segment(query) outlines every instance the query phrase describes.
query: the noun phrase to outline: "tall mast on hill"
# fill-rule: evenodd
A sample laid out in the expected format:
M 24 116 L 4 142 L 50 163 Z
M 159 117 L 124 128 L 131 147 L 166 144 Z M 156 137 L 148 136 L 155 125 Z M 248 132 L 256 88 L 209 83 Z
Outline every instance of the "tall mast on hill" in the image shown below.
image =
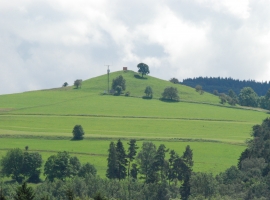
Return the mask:
M 109 92 L 109 75 L 110 71 L 109 66 L 111 65 L 104 65 L 108 67 L 107 71 L 108 79 L 108 94 Z

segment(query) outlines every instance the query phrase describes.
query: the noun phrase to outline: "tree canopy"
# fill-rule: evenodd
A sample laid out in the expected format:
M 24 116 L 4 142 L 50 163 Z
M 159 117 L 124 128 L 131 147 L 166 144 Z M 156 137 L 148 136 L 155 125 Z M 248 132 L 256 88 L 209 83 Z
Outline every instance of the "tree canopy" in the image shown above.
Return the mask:
M 23 152 L 21 149 L 17 148 L 9 150 L 8 151 L 5 156 L 3 156 L 1 160 L 2 174 L 8 177 L 10 177 L 10 176 L 17 181 L 20 182 L 24 179 L 28 180 L 32 182 L 38 182 L 39 180 L 39 176 L 41 172 L 42 160 L 42 158 L 40 154 L 36 152 L 31 153 L 27 152 Z
M 150 73 L 149 68 L 149 66 L 147 64 L 143 63 L 139 63 L 137 66 L 139 74 L 140 72 L 143 78 L 144 75 L 146 75 Z
M 126 80 L 122 77 L 124 76 L 120 75 L 119 76 L 114 79 L 113 78 L 112 84 L 112 88 L 113 90 L 117 90 L 118 85 L 119 86 L 121 87 L 121 92 L 122 90 L 125 91 L 126 89 Z
M 72 132 L 73 134 L 73 139 L 76 140 L 82 140 L 83 139 L 83 135 L 85 134 L 82 126 L 80 125 L 75 125 Z
M 164 99 L 175 100 L 179 100 L 178 92 L 177 88 L 173 87 L 168 87 L 166 88 L 165 88 L 163 93 L 162 94 L 162 98 Z
M 68 152 L 64 151 L 65 152 L 59 152 L 55 155 L 50 156 L 46 162 L 44 168 L 44 174 L 48 180 L 52 181 L 56 178 L 61 179 L 59 180 L 64 180 L 67 178 L 72 177 L 77 176 L 81 167 L 81 166 L 80 162 L 77 157 L 71 157 Z
M 82 83 L 82 79 L 78 79 L 74 81 L 74 86 L 77 88 L 75 89 L 81 88 Z
M 258 105 L 258 97 L 257 95 L 251 87 L 247 87 L 243 88 L 240 92 L 239 97 L 239 101 L 240 105 L 244 106 L 257 107 Z

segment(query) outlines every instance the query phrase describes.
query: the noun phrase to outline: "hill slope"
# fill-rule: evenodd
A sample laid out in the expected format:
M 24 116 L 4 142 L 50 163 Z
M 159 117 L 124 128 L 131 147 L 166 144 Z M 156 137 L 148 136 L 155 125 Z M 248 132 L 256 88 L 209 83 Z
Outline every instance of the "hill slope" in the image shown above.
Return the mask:
M 76 89 L 72 86 L 64 88 L 59 88 L 0 96 L 0 142 L 7 144 L 0 148 L 0 155 L 3 155 L 6 149 L 17 147 L 22 148 L 27 145 L 34 151 L 42 152 L 45 158 L 56 151 L 67 150 L 81 158 L 86 162 L 91 162 L 97 166 L 98 170 L 101 170 L 99 174 L 104 176 L 106 168 L 106 157 L 109 141 L 118 139 L 127 140 L 131 138 L 136 138 L 140 141 L 154 141 L 157 145 L 163 143 L 181 154 L 184 146 L 190 144 L 194 151 L 195 171 L 209 171 L 217 173 L 233 164 L 236 164 L 239 155 L 243 148 L 253 125 L 260 123 L 268 115 L 263 112 L 220 106 L 218 97 L 207 93 L 201 95 L 192 88 L 178 84 L 175 84 L 149 76 L 145 79 L 136 78 L 137 73 L 131 71 L 125 72 L 119 71 L 110 74 L 110 80 L 122 74 L 126 80 L 127 90 L 134 96 L 139 98 L 119 96 L 101 95 L 107 88 L 107 74 L 84 81 L 81 89 Z M 158 100 L 166 86 L 177 87 L 181 98 L 184 102 L 169 103 Z M 70 141 L 72 129 L 77 124 L 81 124 L 86 132 L 85 141 L 74 142 Z M 155 99 L 147 100 L 142 98 L 145 86 L 152 86 Z

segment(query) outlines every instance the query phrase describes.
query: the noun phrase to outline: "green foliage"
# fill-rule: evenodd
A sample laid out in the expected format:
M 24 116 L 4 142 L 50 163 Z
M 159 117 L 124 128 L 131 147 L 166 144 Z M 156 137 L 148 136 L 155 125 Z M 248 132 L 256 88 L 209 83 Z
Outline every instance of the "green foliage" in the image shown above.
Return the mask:
M 135 159 L 137 152 L 138 147 L 136 143 L 136 140 L 135 139 L 131 139 L 129 143 L 127 144 L 129 145 L 128 150 L 127 156 L 128 162 L 128 178 L 130 175 L 130 166 L 134 159 Z M 134 174 L 133 178 L 137 178 L 136 166 L 134 166 L 134 170 L 136 171 L 133 172 Z
M 162 94 L 162 98 L 165 99 L 174 100 L 178 101 L 180 97 L 179 97 L 177 88 L 175 87 L 169 87 L 165 88 L 163 93 Z
M 66 196 L 67 200 L 74 200 L 75 197 L 73 189 L 69 187 L 66 192 Z
M 106 198 L 101 195 L 100 192 L 98 193 L 94 196 L 94 200 L 106 200 Z
M 77 88 L 75 89 L 81 88 L 82 82 L 82 80 L 80 79 L 78 79 L 74 81 L 74 86 Z
M 227 102 L 227 98 L 226 94 L 222 93 L 220 94 L 219 95 L 220 103 L 223 104 L 225 104 Z
M 191 187 L 191 191 L 192 196 L 202 196 L 206 199 L 211 199 L 216 193 L 218 188 L 217 187 L 217 182 L 213 176 L 212 174 L 197 172 L 199 173 L 193 173 L 190 180 Z
M 23 178 L 23 176 L 21 168 L 23 161 L 23 152 L 21 149 L 17 148 L 16 149 L 12 149 L 8 151 L 6 155 L 3 157 L 2 158 L 1 162 L 2 170 L 2 174 L 9 177 L 10 176 L 14 179 L 19 182 L 21 182 Z
M 203 91 L 202 90 L 202 86 L 200 85 L 196 85 L 195 89 L 196 91 L 197 92 Z
M 79 171 L 78 174 L 79 177 L 85 177 L 90 174 L 94 176 L 96 175 L 97 171 L 95 167 L 93 167 L 95 166 L 89 163 L 87 163 L 83 165 L 82 166 Z
M 107 160 L 108 162 L 107 168 L 106 177 L 110 179 L 114 179 L 117 178 L 117 174 L 116 176 L 117 170 L 117 155 L 116 148 L 114 142 L 111 142 L 109 148 L 108 152 L 109 152 Z
M 190 147 L 191 146 L 187 145 L 184 153 L 183 154 L 183 158 L 185 163 L 190 167 L 192 167 L 194 163 L 193 160 L 193 152 Z
M 219 94 L 218 90 L 213 90 L 213 94 L 217 96 L 219 96 Z
M 39 180 L 40 170 L 42 163 L 42 158 L 40 154 L 35 152 L 35 153 L 24 152 L 20 149 L 16 148 L 17 149 L 12 149 L 8 151 L 6 155 L 2 158 L 1 162 L 2 170 L 2 174 L 9 177 L 10 176 L 17 181 L 20 182 L 25 178 L 29 180 L 31 182 L 38 182 Z
M 169 81 L 175 84 L 178 84 L 179 82 L 180 81 L 176 78 L 171 78 Z
M 68 83 L 66 81 L 63 85 L 63 87 L 67 87 L 68 85 Z
M 44 174 L 48 180 L 52 181 L 56 178 L 60 179 L 61 180 L 65 180 L 66 178 L 76 176 L 80 169 L 80 164 L 79 160 L 75 157 L 71 157 L 66 151 L 62 152 L 59 152 L 55 155 L 50 156 L 46 162 L 44 168 Z
M 252 88 L 248 87 L 243 88 L 240 92 L 239 97 L 239 101 L 240 105 L 244 106 L 257 107 L 258 105 L 258 97 L 257 95 Z
M 23 186 L 18 187 L 16 191 L 16 195 L 14 197 L 15 200 L 33 200 L 35 197 L 34 191 L 33 191 L 32 187 L 27 187 L 27 183 L 25 182 L 21 185 Z
M 0 200 L 7 200 L 7 199 L 3 193 L 3 189 L 1 187 L 0 192 Z
M 113 78 L 112 84 L 112 88 L 113 90 L 117 90 L 117 86 L 119 91 L 120 87 L 121 89 L 120 94 L 122 90 L 125 91 L 126 89 L 126 81 L 122 75 L 119 75 L 119 76 L 114 79 Z
M 153 93 L 152 88 L 149 86 L 147 86 L 144 92 L 145 93 L 147 97 L 152 97 Z
M 83 139 L 83 135 L 85 134 L 83 129 L 81 125 L 75 125 L 72 132 L 73 134 L 73 140 L 82 140 Z
M 149 68 L 150 67 L 146 64 L 144 63 L 140 63 L 137 65 L 138 71 L 138 72 L 142 74 L 142 78 L 144 74 L 145 75 L 146 75 L 150 73 Z
M 116 85 L 115 91 L 115 95 L 119 96 L 122 92 L 122 87 L 118 85 L 117 87 Z
M 119 139 L 117 143 L 116 144 L 116 148 L 117 164 L 117 168 L 116 175 L 119 180 L 124 179 L 125 179 L 127 175 L 126 168 L 127 162 L 128 162 L 126 158 L 127 158 L 127 157 L 123 144 L 120 139 Z
M 140 167 L 140 174 L 144 175 L 143 176 L 142 178 L 144 179 L 146 183 L 154 182 L 153 181 L 155 175 L 155 171 L 154 173 L 152 166 L 155 161 L 156 150 L 156 146 L 151 142 L 144 142 L 142 146 L 141 150 L 138 154 L 136 160 Z

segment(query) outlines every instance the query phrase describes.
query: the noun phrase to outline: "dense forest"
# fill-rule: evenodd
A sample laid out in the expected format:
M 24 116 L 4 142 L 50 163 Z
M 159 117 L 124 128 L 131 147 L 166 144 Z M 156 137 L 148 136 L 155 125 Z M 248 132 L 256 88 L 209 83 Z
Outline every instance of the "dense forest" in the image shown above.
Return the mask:
M 230 78 L 214 77 L 199 77 L 197 78 L 190 78 L 184 79 L 181 83 L 181 84 L 193 87 L 195 88 L 196 85 L 201 85 L 203 88 L 203 90 L 208 92 L 213 93 L 214 90 L 216 90 L 220 93 L 223 93 L 228 94 L 228 92 L 231 88 L 236 94 L 239 94 L 242 88 L 246 87 L 250 87 L 260 96 L 261 96 L 265 95 L 270 87 L 270 82 L 257 82 L 254 80 L 242 80 Z

